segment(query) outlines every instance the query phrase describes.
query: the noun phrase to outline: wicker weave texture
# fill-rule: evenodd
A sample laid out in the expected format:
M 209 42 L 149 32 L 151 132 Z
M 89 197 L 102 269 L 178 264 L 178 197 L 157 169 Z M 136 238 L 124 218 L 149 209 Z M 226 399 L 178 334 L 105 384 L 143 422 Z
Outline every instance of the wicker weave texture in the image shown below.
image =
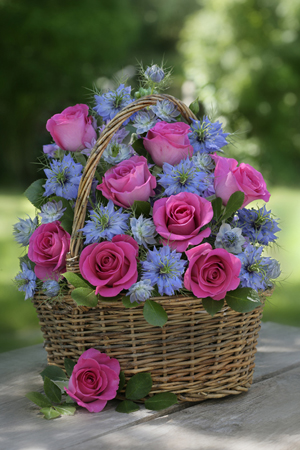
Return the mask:
M 176 393 L 180 401 L 199 401 L 212 398 L 218 398 L 247 391 L 252 381 L 257 340 L 262 312 L 262 306 L 249 313 L 237 313 L 225 305 L 213 318 L 204 310 L 200 299 L 181 297 L 155 298 L 165 309 L 169 318 L 164 328 L 150 326 L 144 319 L 141 307 L 126 309 L 120 303 L 100 304 L 95 308 L 83 311 L 72 306 L 72 298 L 66 298 L 64 302 L 50 305 L 45 302 L 45 298 L 41 295 L 34 299 L 45 341 L 45 346 L 48 353 L 48 362 L 63 367 L 63 361 L 65 357 L 77 360 L 84 350 L 93 347 L 105 352 L 110 356 L 118 359 L 127 380 L 133 375 L 140 372 L 150 372 L 153 380 L 152 394 L 167 391 Z

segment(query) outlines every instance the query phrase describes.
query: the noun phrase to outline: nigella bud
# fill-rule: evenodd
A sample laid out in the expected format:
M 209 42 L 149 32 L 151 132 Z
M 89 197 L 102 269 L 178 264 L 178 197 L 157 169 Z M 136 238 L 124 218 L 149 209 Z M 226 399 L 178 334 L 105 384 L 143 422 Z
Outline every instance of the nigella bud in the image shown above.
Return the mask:
M 147 78 L 156 83 L 159 83 L 164 79 L 165 75 L 164 70 L 155 64 L 150 67 L 148 66 L 144 74 L 146 78 Z

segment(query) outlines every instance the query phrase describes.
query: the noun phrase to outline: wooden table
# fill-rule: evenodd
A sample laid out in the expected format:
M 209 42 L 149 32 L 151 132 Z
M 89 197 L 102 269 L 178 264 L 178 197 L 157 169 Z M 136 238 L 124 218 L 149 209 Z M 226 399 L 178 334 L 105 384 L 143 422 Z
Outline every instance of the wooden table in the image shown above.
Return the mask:
M 196 449 L 219 450 L 291 450 L 300 449 L 300 329 L 265 322 L 262 326 L 256 358 L 256 368 L 253 385 L 248 393 L 217 400 L 211 400 L 196 404 L 181 404 L 160 412 L 153 412 L 143 409 L 130 415 L 117 413 L 113 402 L 101 413 L 93 414 L 81 409 L 72 417 L 64 417 L 48 422 L 38 414 L 38 408 L 24 396 L 26 392 L 42 389 L 42 383 L 39 374 L 46 365 L 46 351 L 39 345 L 0 354 L 0 450 L 106 450 L 135 450 L 139 449 L 150 450 L 192 450 Z

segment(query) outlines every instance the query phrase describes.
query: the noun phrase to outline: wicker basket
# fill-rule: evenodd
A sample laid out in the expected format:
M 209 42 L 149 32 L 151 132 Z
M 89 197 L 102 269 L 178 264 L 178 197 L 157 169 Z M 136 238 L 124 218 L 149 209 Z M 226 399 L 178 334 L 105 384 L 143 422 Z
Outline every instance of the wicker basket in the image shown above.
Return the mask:
M 94 347 L 118 359 L 127 379 L 138 372 L 150 372 L 153 380 L 153 387 L 151 393 L 170 391 L 178 395 L 179 401 L 200 401 L 213 398 L 218 398 L 247 391 L 252 382 L 254 367 L 254 358 L 262 311 L 262 305 L 249 313 L 238 313 L 229 308 L 225 303 L 221 311 L 212 318 L 205 310 L 200 299 L 182 296 L 162 297 L 153 299 L 163 306 L 169 317 L 163 328 L 151 326 L 144 320 L 142 306 L 126 309 L 121 302 L 99 302 L 96 308 L 78 307 L 72 299 L 70 293 L 64 297 L 63 301 L 49 304 L 41 292 L 34 297 L 33 302 L 36 307 L 48 354 L 48 363 L 62 366 L 65 357 L 77 360 L 84 350 Z M 137 111 L 154 104 L 159 100 L 168 99 L 174 103 L 188 123 L 196 116 L 180 101 L 168 95 L 151 95 L 136 101 L 127 106 L 108 124 L 94 148 L 85 168 L 80 185 L 76 203 L 70 251 L 67 257 L 67 270 L 79 273 L 78 261 L 82 246 L 81 234 L 76 231 L 84 227 L 87 202 L 96 168 L 102 154 L 113 135 L 127 118 Z

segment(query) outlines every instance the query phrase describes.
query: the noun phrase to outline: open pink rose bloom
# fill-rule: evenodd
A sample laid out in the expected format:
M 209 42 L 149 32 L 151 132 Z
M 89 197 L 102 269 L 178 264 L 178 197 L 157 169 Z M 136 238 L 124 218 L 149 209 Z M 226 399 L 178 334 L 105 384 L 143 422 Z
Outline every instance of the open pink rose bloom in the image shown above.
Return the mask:
M 74 367 L 68 386 L 65 390 L 69 396 L 75 400 L 79 406 L 86 408 L 89 412 L 101 412 L 106 405 L 108 400 L 115 398 L 119 385 L 120 364 L 115 358 L 111 358 L 107 355 L 95 349 L 91 348 L 83 353 L 79 358 L 77 363 Z

